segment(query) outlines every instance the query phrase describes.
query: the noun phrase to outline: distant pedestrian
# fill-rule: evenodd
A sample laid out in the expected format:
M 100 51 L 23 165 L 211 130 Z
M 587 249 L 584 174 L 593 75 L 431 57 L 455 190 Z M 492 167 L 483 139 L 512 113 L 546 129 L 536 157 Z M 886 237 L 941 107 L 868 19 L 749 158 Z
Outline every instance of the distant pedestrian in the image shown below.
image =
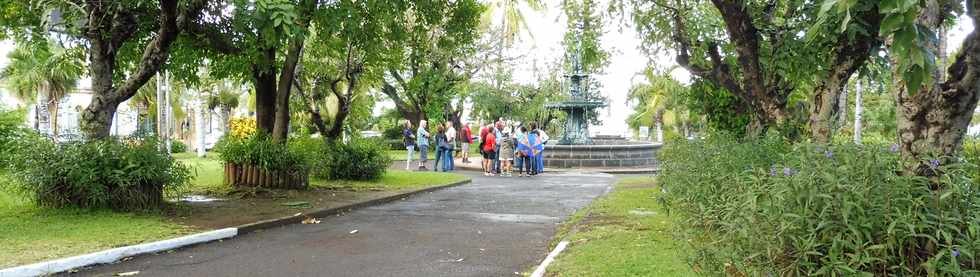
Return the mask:
M 528 131 L 526 126 L 521 126 L 520 129 L 521 135 L 517 136 L 519 137 L 517 151 L 518 158 L 521 160 L 520 164 L 522 165 L 519 169 L 519 176 L 521 177 L 530 176 L 532 172 L 532 160 L 533 156 L 532 145 L 530 135 Z
M 419 166 L 419 170 L 428 170 L 425 166 L 428 158 L 429 138 L 429 134 L 426 130 L 427 122 L 423 120 L 419 122 L 419 126 L 416 133 L 416 144 L 419 148 L 420 154 Z
M 504 122 L 502 118 L 496 122 L 492 130 L 496 138 L 502 138 L 502 131 L 504 128 Z M 498 153 L 495 158 L 493 165 L 493 169 L 495 173 L 500 174 L 501 172 L 501 168 L 500 164 L 501 164 L 499 157 L 499 143 L 497 143 L 497 149 L 494 151 Z
M 512 165 L 514 158 L 514 152 L 515 152 L 513 140 L 509 131 L 507 128 L 502 130 L 500 138 L 496 140 L 499 147 L 498 155 L 501 162 L 501 176 L 512 176 Z
M 439 171 L 439 164 L 442 163 L 443 165 L 442 170 L 446 171 L 448 165 L 445 161 L 445 157 L 447 151 L 448 145 L 444 126 L 440 124 L 436 128 L 437 132 L 435 136 L 436 150 L 436 157 L 434 161 L 433 168 L 434 171 Z
M 485 159 L 484 151 L 483 151 L 485 143 L 485 139 L 491 127 L 488 125 L 484 126 L 481 122 L 481 127 L 479 135 L 480 142 L 478 148 L 478 149 L 480 153 L 484 158 Z M 485 162 L 481 162 L 481 166 L 483 166 L 483 170 L 485 171 L 487 170 L 485 166 L 486 164 Z
M 543 129 L 539 128 L 538 127 L 537 123 L 533 122 L 529 124 L 536 134 L 541 143 L 540 144 L 540 153 L 535 157 L 536 173 L 544 173 L 544 159 L 543 161 L 545 146 L 550 138 Z
M 412 129 L 412 125 L 410 121 L 406 121 L 404 125 L 403 134 L 403 138 L 405 146 L 407 151 L 406 170 L 411 170 L 411 162 L 414 155 L 414 151 L 416 146 L 416 141 L 414 132 Z
M 481 139 L 482 143 L 484 172 L 484 176 L 493 176 L 493 163 L 496 158 L 496 148 L 495 135 L 493 131 L 488 131 Z
M 460 140 L 461 148 L 462 163 L 470 163 L 469 158 L 470 145 L 474 142 L 473 141 L 471 130 L 469 123 L 463 123 L 462 127 Z
M 520 172 L 524 165 L 524 163 L 520 151 L 519 152 L 521 141 L 525 140 L 526 132 L 526 128 L 519 123 L 515 123 L 513 135 L 512 136 L 514 141 L 515 149 L 515 159 L 514 163 Z
M 455 150 L 458 149 L 457 144 L 457 132 L 453 125 L 452 121 L 447 121 L 445 125 L 446 125 L 446 136 L 448 144 L 447 153 L 448 166 L 449 170 L 455 170 Z

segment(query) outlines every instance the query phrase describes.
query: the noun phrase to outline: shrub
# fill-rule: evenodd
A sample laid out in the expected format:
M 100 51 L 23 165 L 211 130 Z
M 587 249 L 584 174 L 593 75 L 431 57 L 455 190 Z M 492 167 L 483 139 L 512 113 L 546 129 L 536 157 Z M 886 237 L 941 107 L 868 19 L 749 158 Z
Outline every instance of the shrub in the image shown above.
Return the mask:
M 23 114 L 18 111 L 13 111 L 0 109 L 0 170 L 7 166 L 9 160 L 15 155 L 14 151 L 15 143 L 19 140 L 25 139 L 32 133 L 22 126 L 23 120 Z
M 980 245 L 980 205 L 980 189 L 968 177 L 968 172 L 977 172 L 977 167 L 968 163 L 938 166 L 945 173 L 938 180 L 941 190 L 931 190 L 929 181 L 918 176 L 902 176 L 898 153 L 891 152 L 888 146 L 851 144 L 827 148 L 808 144 L 791 145 L 772 137 L 754 141 L 741 142 L 723 137 L 711 137 L 706 141 L 677 141 L 664 147 L 658 155 L 662 163 L 658 182 L 666 192 L 661 200 L 676 221 L 678 239 L 691 245 L 690 262 L 707 275 L 724 275 L 739 271 L 751 276 L 869 275 L 886 276 L 957 276 L 977 274 Z
M 334 142 L 326 144 L 318 158 L 313 161 L 313 171 L 314 177 L 333 180 L 374 180 L 384 175 L 388 165 L 391 161 L 380 139 L 356 139 L 348 143 Z
M 44 139 L 34 139 L 18 142 L 12 164 L 12 174 L 20 191 L 28 195 L 40 206 L 53 207 L 111 208 L 117 210 L 139 210 L 156 208 L 163 204 L 164 195 L 173 196 L 179 194 L 179 189 L 190 181 L 190 172 L 188 168 L 159 150 L 161 143 L 152 139 L 141 141 L 124 142 L 114 139 L 99 140 L 85 143 L 76 142 L 59 145 Z
M 245 164 L 257 165 L 266 170 L 274 171 L 281 170 L 290 170 L 303 171 L 307 169 L 307 163 L 306 156 L 291 150 L 287 145 L 273 141 L 268 135 L 261 133 L 257 133 L 245 138 L 238 138 L 234 136 L 223 136 L 219 151 L 221 159 L 226 163 Z
M 229 121 L 230 131 L 231 136 L 240 139 L 244 139 L 252 136 L 257 133 L 257 124 L 255 118 L 234 118 Z
M 177 140 L 172 140 L 171 143 L 171 151 L 174 153 L 183 153 L 188 151 L 188 146 L 181 141 Z
M 395 125 L 384 129 L 382 132 L 382 137 L 389 140 L 399 140 L 403 139 L 403 129 L 404 127 L 399 125 Z

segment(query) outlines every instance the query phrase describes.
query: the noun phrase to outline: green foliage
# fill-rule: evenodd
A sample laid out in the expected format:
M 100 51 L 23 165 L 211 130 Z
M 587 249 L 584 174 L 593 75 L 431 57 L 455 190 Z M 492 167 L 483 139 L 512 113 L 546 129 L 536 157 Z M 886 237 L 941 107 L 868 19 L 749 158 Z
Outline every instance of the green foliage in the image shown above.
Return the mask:
M 627 122 L 631 129 L 637 130 L 641 126 L 647 126 L 653 128 L 657 122 L 661 123 L 666 136 L 683 137 L 685 131 L 701 125 L 702 120 L 690 111 L 684 102 L 692 93 L 688 90 L 692 89 L 682 84 L 669 75 L 670 70 L 660 73 L 655 73 L 652 69 L 648 69 L 645 75 L 649 83 L 633 85 L 628 95 L 629 101 L 635 101 L 634 113 L 627 118 Z
M 556 125 L 555 122 L 545 123 L 551 121 L 557 121 L 561 113 L 557 111 L 544 108 L 547 103 L 559 101 L 565 99 L 560 89 L 559 80 L 552 77 L 539 79 L 538 84 L 534 85 L 514 84 L 508 72 L 501 82 L 505 83 L 499 91 L 493 85 L 482 82 L 475 82 L 468 84 L 465 88 L 473 101 L 472 120 L 481 120 L 485 122 L 492 122 L 502 117 L 523 122 L 537 122 L 545 126 Z M 548 74 L 553 77 L 559 74 Z
M 940 179 L 928 180 L 922 177 L 902 175 L 899 154 L 882 145 L 845 145 L 828 148 L 805 144 L 791 145 L 773 135 L 757 141 L 736 141 L 724 136 L 714 136 L 705 141 L 676 142 L 665 146 L 659 154 L 662 164 L 659 182 L 667 193 L 661 200 L 676 219 L 679 239 L 690 242 L 690 261 L 708 275 L 720 275 L 740 270 L 750 276 L 927 276 L 961 276 L 978 274 L 977 262 L 980 257 L 980 209 L 976 204 L 980 199 L 980 188 L 971 182 L 968 173 L 979 171 L 974 164 L 941 165 L 935 169 L 945 172 Z
M 22 125 L 24 121 L 23 116 L 23 111 L 11 110 L 5 110 L 0 107 L 0 170 L 7 167 L 10 158 L 18 154 L 15 152 L 17 142 L 23 139 L 31 134 L 30 131 L 25 129 Z
M 384 145 L 382 140 L 372 139 L 356 139 L 347 143 L 337 142 L 331 142 L 325 145 L 316 157 L 312 160 L 313 176 L 317 178 L 332 180 L 376 180 L 384 175 L 391 160 Z
M 30 139 L 19 142 L 11 166 L 11 174 L 14 178 L 16 190 L 26 194 L 40 206 L 51 207 L 111 208 L 117 210 L 138 210 L 159 208 L 163 203 L 164 196 L 176 196 L 191 178 L 191 172 L 187 167 L 160 151 L 161 143 L 154 139 L 139 141 L 121 141 L 114 139 L 97 140 L 83 143 L 71 143 L 58 145 L 46 139 Z
M 54 42 L 48 41 L 17 42 L 16 48 L 7 55 L 11 62 L 0 73 L 0 77 L 13 92 L 16 97 L 27 102 L 35 101 L 37 92 L 46 93 L 48 101 L 57 101 L 64 97 L 76 84 L 83 72 L 82 60 L 84 56 L 81 49 L 66 49 Z
M 179 140 L 174 140 L 172 141 L 171 142 L 171 149 L 172 153 L 183 153 L 188 151 L 188 146 L 181 141 Z
M 696 80 L 688 90 L 683 90 L 681 96 L 687 108 L 694 114 L 699 114 L 704 116 L 707 127 L 712 130 L 730 133 L 736 135 L 744 135 L 746 131 L 746 127 L 749 123 L 751 119 L 751 115 L 746 111 L 747 106 L 743 100 L 726 90 L 718 87 L 710 82 L 703 80 Z
M 966 162 L 976 165 L 980 165 L 980 137 L 972 137 L 964 140 L 963 147 L 962 155 Z M 973 172 L 973 184 L 980 184 L 980 170 L 978 170 Z
M 233 136 L 224 136 L 214 149 L 220 153 L 220 159 L 226 163 L 257 165 L 268 171 L 305 171 L 308 167 L 308 157 L 302 149 L 298 149 L 272 140 L 268 134 L 259 132 L 245 138 L 237 138 Z

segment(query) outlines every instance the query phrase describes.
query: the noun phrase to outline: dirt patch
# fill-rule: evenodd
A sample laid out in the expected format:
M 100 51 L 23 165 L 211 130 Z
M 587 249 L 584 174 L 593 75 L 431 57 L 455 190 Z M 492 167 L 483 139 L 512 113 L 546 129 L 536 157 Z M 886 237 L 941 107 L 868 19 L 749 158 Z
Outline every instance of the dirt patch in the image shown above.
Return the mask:
M 394 195 L 411 191 L 412 190 L 378 191 L 357 191 L 315 188 L 308 190 L 288 190 L 266 191 L 251 193 L 245 195 L 235 194 L 223 197 L 221 201 L 205 202 L 181 202 L 173 204 L 166 214 L 173 222 L 201 230 L 225 228 L 265 220 L 323 209 L 336 207 Z

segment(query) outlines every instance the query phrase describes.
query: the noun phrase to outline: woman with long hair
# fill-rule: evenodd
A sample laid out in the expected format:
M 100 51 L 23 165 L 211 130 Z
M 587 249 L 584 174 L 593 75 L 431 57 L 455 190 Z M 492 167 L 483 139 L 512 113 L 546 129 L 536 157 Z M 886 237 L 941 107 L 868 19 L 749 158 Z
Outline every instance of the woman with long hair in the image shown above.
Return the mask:
M 417 142 L 416 143 L 419 148 L 420 153 L 419 166 L 419 170 L 427 170 L 425 164 L 427 161 L 427 157 L 429 142 L 429 133 L 426 131 L 427 123 L 424 119 L 419 122 L 419 126 L 417 130 L 416 137 Z

